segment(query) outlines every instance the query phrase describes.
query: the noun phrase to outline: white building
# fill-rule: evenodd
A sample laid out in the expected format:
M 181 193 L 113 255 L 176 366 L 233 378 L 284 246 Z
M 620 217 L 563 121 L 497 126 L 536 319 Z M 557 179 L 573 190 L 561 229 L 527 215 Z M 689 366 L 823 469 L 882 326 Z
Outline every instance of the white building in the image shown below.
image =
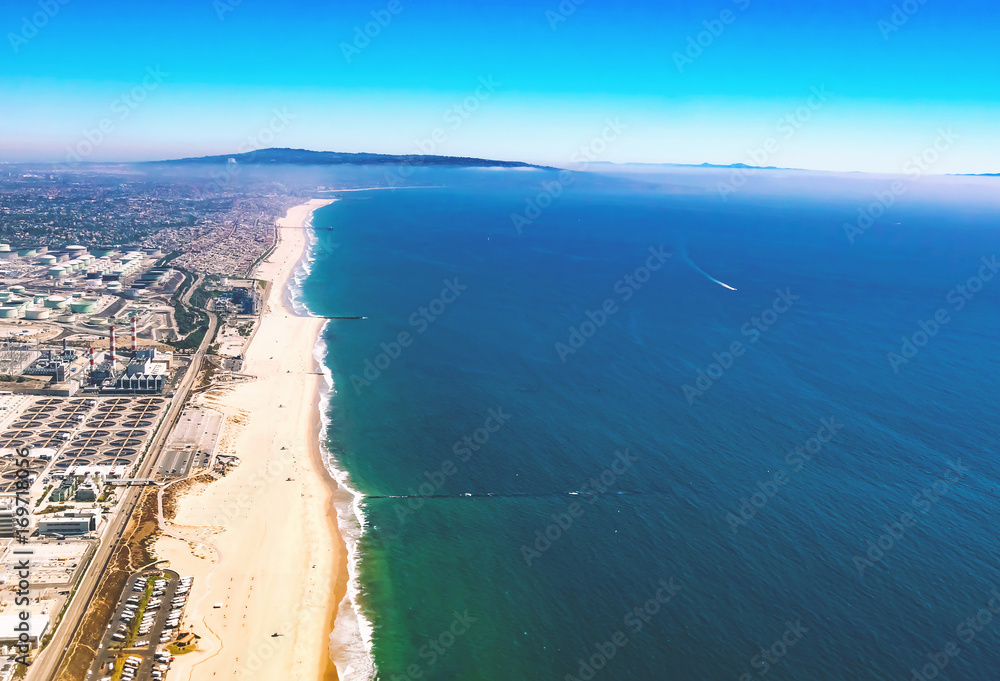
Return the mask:
M 14 497 L 10 496 L 0 497 L 0 537 L 13 537 L 15 534 L 16 502 Z
M 16 628 L 24 621 L 28 622 L 28 629 L 29 641 L 33 646 L 37 646 L 39 640 L 43 637 L 49 626 L 49 617 L 43 614 L 31 613 L 28 620 L 21 620 L 18 614 L 8 615 L 0 615 L 0 645 L 10 645 L 18 643 L 20 632 Z
M 37 531 L 40 536 L 52 536 L 57 534 L 67 536 L 82 535 L 95 530 L 101 525 L 102 515 L 98 509 L 83 509 L 76 511 L 67 511 L 40 518 L 37 523 Z

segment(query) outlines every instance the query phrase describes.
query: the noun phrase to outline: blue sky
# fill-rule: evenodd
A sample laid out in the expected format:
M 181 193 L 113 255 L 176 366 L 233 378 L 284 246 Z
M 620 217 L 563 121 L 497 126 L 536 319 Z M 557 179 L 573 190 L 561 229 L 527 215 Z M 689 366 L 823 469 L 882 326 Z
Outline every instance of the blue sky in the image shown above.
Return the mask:
M 622 131 L 591 160 L 616 162 L 745 163 L 822 169 L 898 172 L 950 130 L 948 147 L 940 151 L 929 172 L 1000 172 L 1000 42 L 995 39 L 1000 9 L 994 1 L 926 2 L 728 0 L 655 3 L 557 0 L 490 3 L 394 0 L 326 3 L 213 0 L 151 3 L 69 0 L 8 0 L 0 11 L 0 160 L 65 160 L 72 149 L 88 160 L 134 160 L 221 153 L 262 146 L 396 153 L 440 152 L 567 165 L 614 121 Z M 372 37 L 355 38 L 367 25 Z

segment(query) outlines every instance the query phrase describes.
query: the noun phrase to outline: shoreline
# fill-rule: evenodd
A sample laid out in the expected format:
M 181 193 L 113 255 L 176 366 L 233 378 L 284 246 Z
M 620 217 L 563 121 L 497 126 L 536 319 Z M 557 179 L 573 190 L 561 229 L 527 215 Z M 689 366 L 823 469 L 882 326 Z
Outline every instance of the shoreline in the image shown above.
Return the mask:
M 325 645 L 321 652 L 321 681 L 341 681 L 330 648 L 330 637 L 335 629 L 340 605 L 346 599 L 349 579 L 347 544 L 338 525 L 338 516 L 335 512 L 326 514 L 329 533 L 338 550 L 340 558 L 334 573 L 330 576 L 334 591 L 327 601 L 325 620 L 329 627 Z M 322 439 L 325 434 L 321 416 L 321 409 L 323 401 L 323 382 L 318 375 L 313 390 L 312 410 L 313 416 L 311 432 L 308 439 L 310 452 L 315 470 L 327 489 L 328 493 L 325 505 L 332 509 L 334 505 L 334 498 L 339 487 L 323 459 Z M 271 296 L 278 295 L 282 306 L 289 314 L 299 316 L 290 297 L 289 284 L 299 268 L 304 266 L 309 255 L 313 215 L 316 209 L 334 203 L 337 199 L 314 199 L 300 207 L 312 206 L 299 226 L 292 225 L 288 227 L 281 226 L 279 221 L 279 235 L 281 229 L 301 229 L 306 235 L 294 266 L 282 283 L 281 291 L 274 291 L 273 282 Z M 322 320 L 314 337 L 313 350 L 320 341 L 326 322 Z M 312 360 L 317 363 L 322 361 L 310 353 Z M 293 208 L 285 219 L 294 221 L 290 216 Z M 313 368 L 322 372 L 322 367 L 314 366 Z
M 224 412 L 226 420 L 216 453 L 235 453 L 242 464 L 211 484 L 193 489 L 178 499 L 173 526 L 215 548 L 214 557 L 179 539 L 162 536 L 155 543 L 156 556 L 170 561 L 172 568 L 195 577 L 194 592 L 204 589 L 184 617 L 184 627 L 202 636 L 198 651 L 177 657 L 172 674 L 183 680 L 242 673 L 240 678 L 326 680 L 339 679 L 331 651 L 331 636 L 349 588 L 348 550 L 334 505 L 339 485 L 323 461 L 321 403 L 325 379 L 314 355 L 325 320 L 300 315 L 293 309 L 287 287 L 308 258 L 310 223 L 313 211 L 334 201 L 314 198 L 277 221 L 278 244 L 261 266 L 255 278 L 270 281 L 267 306 L 245 355 L 248 369 L 259 377 L 251 383 L 213 389 L 191 403 Z

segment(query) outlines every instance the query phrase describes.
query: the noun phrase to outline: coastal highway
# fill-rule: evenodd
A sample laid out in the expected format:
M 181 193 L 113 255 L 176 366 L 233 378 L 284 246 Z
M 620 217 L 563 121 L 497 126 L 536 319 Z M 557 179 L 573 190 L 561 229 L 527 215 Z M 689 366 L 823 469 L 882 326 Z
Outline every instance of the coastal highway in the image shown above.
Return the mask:
M 121 509 L 110 521 L 105 531 L 104 538 L 94 555 L 64 616 L 52 639 L 29 669 L 25 681 L 54 681 L 57 671 L 65 659 L 69 644 L 78 630 L 87 611 L 120 537 L 137 504 L 142 491 L 142 487 L 127 487 Z M 158 431 L 135 477 L 144 478 L 149 477 L 159 459 L 168 436 L 176 424 L 217 328 L 218 320 L 214 313 L 208 312 L 209 327 L 180 384 Z

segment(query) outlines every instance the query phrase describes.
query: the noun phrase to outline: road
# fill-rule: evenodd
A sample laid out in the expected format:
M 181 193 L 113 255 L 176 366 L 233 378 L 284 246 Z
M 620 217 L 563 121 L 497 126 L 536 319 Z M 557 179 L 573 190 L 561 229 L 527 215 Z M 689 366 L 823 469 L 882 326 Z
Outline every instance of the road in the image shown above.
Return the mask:
M 119 539 L 138 502 L 142 489 L 138 487 L 128 487 L 120 510 L 111 520 L 105 532 L 104 539 L 96 552 L 53 638 L 29 669 L 26 681 L 52 681 L 64 659 L 69 645 L 77 631 L 95 593 Z M 177 421 L 216 331 L 218 319 L 214 313 L 208 312 L 209 327 L 185 374 L 163 421 L 136 476 L 140 478 L 151 477 L 151 473 L 162 452 L 164 444 Z

